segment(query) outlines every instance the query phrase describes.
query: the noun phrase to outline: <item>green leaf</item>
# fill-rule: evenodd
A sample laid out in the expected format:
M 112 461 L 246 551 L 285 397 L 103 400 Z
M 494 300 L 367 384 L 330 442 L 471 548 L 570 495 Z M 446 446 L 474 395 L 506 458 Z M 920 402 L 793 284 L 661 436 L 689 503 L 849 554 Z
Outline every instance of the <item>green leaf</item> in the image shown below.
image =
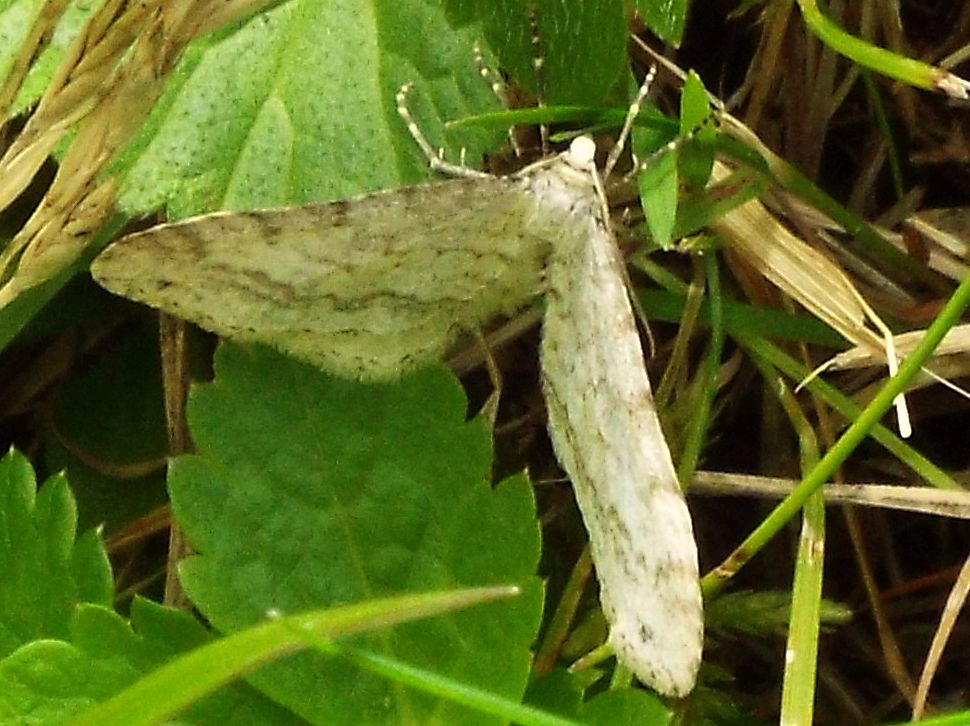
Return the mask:
M 157 331 L 146 325 L 112 350 L 112 355 L 99 357 L 59 388 L 53 410 L 54 424 L 46 440 L 44 449 L 49 470 L 67 470 L 77 503 L 82 527 L 101 525 L 110 533 L 167 501 L 164 486 L 164 474 L 167 443 L 165 432 Z
M 77 609 L 71 625 L 71 641 L 39 641 L 27 645 L 0 662 L 0 724 L 59 724 L 114 695 L 178 654 L 207 644 L 213 639 L 200 624 L 188 614 L 137 598 L 133 604 L 131 625 L 111 610 L 88 604 Z M 242 682 L 229 685 L 188 709 L 183 715 L 185 723 L 239 723 L 284 724 L 303 723 Z M 163 694 L 145 699 L 140 708 L 150 708 L 165 698 Z
M 657 696 L 643 690 L 627 688 L 622 690 L 612 690 L 598 696 L 583 705 L 580 715 L 584 723 L 606 726 L 666 726 L 671 722 L 672 713 Z
M 323 201 L 417 181 L 428 176 L 427 165 L 397 111 L 395 96 L 403 83 L 415 83 L 408 100 L 418 123 L 433 145 L 445 145 L 453 159 L 464 146 L 471 164 L 501 137 L 498 133 L 475 130 L 449 140 L 444 135 L 443 121 L 496 107 L 498 103 L 475 69 L 472 48 L 478 31 L 456 32 L 447 25 L 439 3 L 432 0 L 377 0 L 363 5 L 355 0 L 294 0 L 231 29 L 194 43 L 183 58 L 169 87 L 117 169 L 122 173 L 121 206 L 133 214 L 166 205 L 172 218 L 223 208 L 241 209 Z
M 689 4 L 689 0 L 635 0 L 633 4 L 636 11 L 649 29 L 663 40 L 675 46 L 679 46 L 683 36 Z
M 707 182 L 713 165 L 716 130 L 710 122 L 711 113 L 706 90 L 699 78 L 692 71 L 686 80 L 682 94 L 679 124 L 679 137 L 672 141 L 660 127 L 636 126 L 632 141 L 634 150 L 646 168 L 637 176 L 647 228 L 657 244 L 662 248 L 669 248 L 677 228 L 679 191 L 682 181 L 689 187 L 703 189 Z M 703 208 L 712 206 L 708 201 Z
M 716 129 L 711 121 L 712 113 L 707 91 L 698 75 L 692 71 L 688 74 L 681 94 L 680 113 L 680 134 L 693 136 L 680 150 L 680 170 L 685 181 L 690 188 L 703 189 L 709 180 L 714 161 L 714 143 L 716 135 Z
M 584 685 L 578 676 L 558 667 L 549 673 L 534 679 L 530 682 L 524 701 L 532 705 L 566 717 L 576 718 L 582 705 Z
M 12 117 L 23 112 L 38 101 L 43 94 L 71 44 L 90 16 L 103 4 L 103 0 L 70 0 L 49 38 L 49 42 L 33 63 L 7 116 Z M 21 51 L 21 45 L 31 29 L 38 11 L 50 11 L 41 0 L 16 0 L 1 4 L 5 7 L 0 13 L 0 78 L 6 79 L 14 61 Z
M 541 614 L 541 593 L 534 575 L 540 544 L 531 489 L 524 477 L 513 477 L 492 490 L 489 484 L 490 435 L 480 420 L 465 421 L 466 403 L 457 381 L 440 369 L 425 370 L 393 384 L 369 385 L 337 380 L 263 348 L 223 345 L 217 354 L 215 383 L 193 389 L 188 416 L 199 454 L 174 461 L 169 484 L 175 513 L 198 554 L 181 564 L 182 584 L 197 606 L 222 632 L 233 632 L 262 620 L 270 607 L 288 613 L 402 593 L 494 584 L 522 584 L 524 597 L 393 630 L 359 642 L 366 648 L 512 698 L 521 698 L 527 679 L 531 646 Z M 411 713 L 421 723 L 477 723 L 475 714 L 397 688 L 346 663 L 305 654 L 252 675 L 252 682 L 314 723 L 392 723 Z
M 427 160 L 415 145 L 397 112 L 395 95 L 403 82 L 416 83 L 409 99 L 417 120 L 433 145 L 444 145 L 453 159 L 466 147 L 468 163 L 473 165 L 484 148 L 493 149 L 503 140 L 502 132 L 477 130 L 445 135 L 443 121 L 497 108 L 497 101 L 474 67 L 472 45 L 481 34 L 476 27 L 457 33 L 446 23 L 439 0 L 377 0 L 364 6 L 355 0 L 295 0 L 190 44 L 143 129 L 109 170 L 121 180 L 120 205 L 130 216 L 166 207 L 172 219 L 223 208 L 249 208 L 322 201 L 428 178 Z M 83 265 L 78 264 L 44 285 L 25 291 L 0 311 L 0 347 L 5 347 Z M 10 27 L 19 28 L 26 18 L 12 16 Z M 15 4 L 19 12 L 34 6 L 27 2 Z
M 676 218 L 679 185 L 678 162 L 677 153 L 672 152 L 663 154 L 636 176 L 646 222 L 651 235 L 659 246 L 666 247 L 670 245 Z
M 625 69 L 628 26 L 626 13 L 621 0 L 602 0 L 565 3 L 558 0 L 446 0 L 444 4 L 450 20 L 456 25 L 480 21 L 485 39 L 498 57 L 500 64 L 517 83 L 535 95 L 537 90 L 532 39 L 533 31 L 529 18 L 530 8 L 534 11 L 546 84 L 545 100 L 550 104 L 588 104 L 601 102 L 606 94 L 617 85 Z
M 74 500 L 62 475 L 53 476 L 37 491 L 34 474 L 27 459 L 12 450 L 0 462 L 0 572 L 4 573 L 0 593 L 0 655 L 5 655 L 33 639 L 66 637 L 71 614 L 76 605 L 85 602 L 109 605 L 112 597 L 111 575 L 107 555 L 93 531 L 76 538 L 76 512 Z
M 242 673 L 274 658 L 283 657 L 304 645 L 309 636 L 319 639 L 330 639 L 340 635 L 436 614 L 455 608 L 467 607 L 497 597 L 509 597 L 508 588 L 487 590 L 468 590 L 450 593 L 434 593 L 365 603 L 361 605 L 303 614 L 262 624 L 231 636 L 207 643 L 167 663 L 108 701 L 84 713 L 74 724 L 133 726 L 156 724 L 172 716 Z M 207 710 L 194 705 L 191 710 L 201 724 L 222 722 L 215 708 L 228 706 L 226 695 L 246 695 L 245 684 L 237 684 L 206 702 Z M 267 715 L 257 718 L 251 713 L 244 722 L 268 723 Z M 272 723 L 287 723 L 293 719 L 288 716 L 272 720 Z
M 678 150 L 668 147 L 676 137 L 677 129 L 676 121 L 670 122 L 652 107 L 648 105 L 638 117 L 639 122 L 633 128 L 630 141 L 632 151 L 643 167 L 637 178 L 647 228 L 658 246 L 669 247 L 676 219 L 679 188 Z M 649 124 L 645 121 L 649 115 Z

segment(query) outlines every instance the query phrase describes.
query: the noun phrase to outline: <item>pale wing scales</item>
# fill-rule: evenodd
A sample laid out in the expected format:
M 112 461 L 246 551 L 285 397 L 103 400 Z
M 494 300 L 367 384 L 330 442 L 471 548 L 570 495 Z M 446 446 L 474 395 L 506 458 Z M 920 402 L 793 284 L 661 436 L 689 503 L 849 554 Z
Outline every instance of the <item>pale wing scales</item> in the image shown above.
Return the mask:
M 589 535 L 601 589 L 601 599 L 618 657 L 644 682 L 666 694 L 682 696 L 692 689 L 701 657 L 703 624 L 696 553 L 690 520 L 656 416 L 618 251 L 600 213 L 600 202 L 588 169 L 592 154 L 573 160 L 571 151 L 512 177 L 465 179 L 401 189 L 310 207 L 210 215 L 128 236 L 105 250 L 91 268 L 96 280 L 113 292 L 171 312 L 227 337 L 271 344 L 283 351 L 344 374 L 364 378 L 389 377 L 439 354 L 462 329 L 471 329 L 498 312 L 513 310 L 544 289 L 548 294 L 542 349 L 543 378 L 551 436 L 559 459 L 572 480 Z
M 513 312 L 543 290 L 543 270 L 550 246 L 547 235 L 537 235 L 530 225 L 531 205 L 519 179 L 460 179 L 387 191 L 330 203 L 262 211 L 217 213 L 157 227 L 117 240 L 94 261 L 91 270 L 96 280 L 110 291 L 192 321 L 212 332 L 238 340 L 264 343 L 335 372 L 361 378 L 391 377 L 441 354 L 460 332 L 473 330 L 499 312 Z
M 571 479 L 590 538 L 604 612 L 611 627 L 610 639 L 618 657 L 644 682 L 666 695 L 683 696 L 692 690 L 700 663 L 703 639 L 703 620 L 696 551 L 690 519 L 656 414 L 618 249 L 596 213 L 575 220 L 576 230 L 558 243 L 547 265 L 547 301 L 542 344 L 543 386 L 548 409 L 550 435 L 559 459 Z

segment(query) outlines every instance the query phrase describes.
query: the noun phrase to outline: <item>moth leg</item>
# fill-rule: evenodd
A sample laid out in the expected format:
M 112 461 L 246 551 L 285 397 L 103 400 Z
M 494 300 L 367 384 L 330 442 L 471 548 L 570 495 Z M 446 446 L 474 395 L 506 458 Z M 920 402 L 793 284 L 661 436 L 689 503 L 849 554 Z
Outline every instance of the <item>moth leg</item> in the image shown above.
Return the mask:
M 642 83 L 639 88 L 634 100 L 630 105 L 619 136 L 606 161 L 602 175 L 604 180 L 608 180 L 625 146 L 635 120 L 640 111 L 642 102 L 649 92 L 657 72 L 657 67 L 654 63 L 649 69 Z
M 510 109 L 510 102 L 507 85 L 500 72 L 490 67 L 485 60 L 480 43 L 476 43 L 473 48 L 474 59 L 480 76 L 489 87 L 503 109 Z M 520 158 L 522 154 L 522 148 L 517 139 L 514 128 L 510 127 L 507 133 L 510 146 L 516 158 Z
M 546 93 L 545 58 L 542 46 L 537 7 L 533 5 L 528 9 L 528 19 L 531 32 L 530 40 L 533 54 L 532 62 L 535 75 L 537 107 L 541 109 L 546 107 Z M 541 123 L 539 126 L 542 156 L 549 155 L 549 127 L 547 123 Z
M 530 30 L 530 41 L 533 55 L 532 63 L 536 85 L 536 103 L 538 108 L 546 108 L 546 97 L 545 60 L 537 14 L 537 8 L 533 5 L 528 8 L 528 19 Z M 490 87 L 493 93 L 505 109 L 511 108 L 507 85 L 499 72 L 489 67 L 484 58 L 480 45 L 476 43 L 474 50 L 475 61 L 481 77 Z M 546 157 L 549 153 L 549 128 L 547 123 L 539 123 L 541 157 Z M 511 127 L 508 132 L 509 143 L 517 159 L 522 156 L 522 149 Z
M 496 363 L 486 340 L 479 330 L 476 334 L 476 340 L 483 354 L 486 367 L 493 390 L 484 403 L 479 414 L 485 417 L 492 429 L 494 429 L 498 411 L 503 385 L 502 374 Z
M 407 97 L 413 85 L 412 83 L 406 83 L 401 87 L 396 96 L 397 109 L 399 114 L 404 121 L 410 134 L 427 158 L 430 168 L 437 172 L 456 177 L 482 179 L 491 179 L 492 176 L 484 172 L 448 162 L 443 158 L 443 152 L 434 149 L 416 123 L 407 105 Z

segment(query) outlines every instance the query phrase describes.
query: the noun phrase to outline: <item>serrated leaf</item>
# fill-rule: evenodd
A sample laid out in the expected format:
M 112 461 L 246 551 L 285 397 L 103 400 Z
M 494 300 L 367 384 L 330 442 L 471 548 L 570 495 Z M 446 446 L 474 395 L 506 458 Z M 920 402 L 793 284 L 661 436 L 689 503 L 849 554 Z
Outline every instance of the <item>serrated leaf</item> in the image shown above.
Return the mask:
M 189 540 L 200 554 L 182 563 L 182 583 L 196 605 L 217 628 L 229 633 L 263 619 L 268 608 L 290 613 L 408 592 L 518 582 L 527 592 L 513 603 L 492 604 L 468 612 L 391 630 L 363 643 L 370 649 L 513 698 L 521 698 L 542 604 L 534 574 L 540 546 L 531 489 L 520 476 L 490 489 L 490 437 L 481 421 L 465 422 L 466 402 L 456 381 L 440 369 L 425 370 L 391 385 L 368 385 L 338 380 L 262 348 L 223 345 L 217 354 L 215 383 L 193 389 L 189 409 L 190 424 L 199 454 L 175 460 L 169 477 L 173 506 Z M 475 723 L 483 717 L 397 689 L 346 664 L 306 654 L 253 675 L 252 681 L 314 723 L 394 723 L 409 713 L 422 723 Z
M 415 83 L 409 102 L 421 127 L 434 145 L 445 143 L 442 121 L 495 107 L 497 102 L 474 68 L 472 48 L 477 31 L 454 32 L 445 21 L 440 5 L 432 0 L 374 0 L 363 5 L 355 0 L 294 0 L 216 37 L 202 39 L 188 49 L 173 82 L 119 168 L 124 169 L 120 204 L 130 212 L 143 212 L 167 204 L 172 218 L 218 209 L 244 209 L 342 198 L 365 191 L 413 182 L 427 176 L 427 165 L 398 114 L 395 95 L 404 82 Z M 447 146 L 457 159 L 458 146 L 466 147 L 470 164 L 500 135 L 478 131 L 466 133 Z
M 239 676 L 272 660 L 284 657 L 301 647 L 319 645 L 324 653 L 330 655 L 335 646 L 331 640 L 348 633 L 384 628 L 394 624 L 468 607 L 497 598 L 515 596 L 515 588 L 487 588 L 439 593 L 429 593 L 370 601 L 362 604 L 300 614 L 285 618 L 277 618 L 194 649 L 155 670 L 114 697 L 87 711 L 73 723 L 77 726 L 147 726 L 163 722 Z M 441 683 L 440 676 L 432 674 L 427 677 L 427 685 L 433 688 Z M 517 710 L 517 703 L 506 703 L 509 710 Z M 215 718 L 202 723 L 223 723 Z M 251 714 L 245 723 L 253 723 Z M 264 716 L 258 723 L 268 723 Z
M 209 642 L 212 638 L 199 623 L 187 614 L 137 598 L 133 604 L 131 624 L 109 609 L 88 604 L 79 608 L 71 622 L 71 641 L 49 640 L 28 644 L 0 662 L 0 724 L 60 724 L 123 689 L 173 656 Z M 194 705 L 183 714 L 183 723 L 212 724 L 292 724 L 303 723 L 243 683 L 234 683 Z
M 25 643 L 35 639 L 65 637 L 71 615 L 77 604 L 87 602 L 109 605 L 113 591 L 107 554 L 93 532 L 76 539 L 76 507 L 64 477 L 58 474 L 46 481 L 38 492 L 33 471 L 25 458 L 11 450 L 0 462 L 0 572 L 4 573 L 0 593 L 0 655 L 6 655 Z

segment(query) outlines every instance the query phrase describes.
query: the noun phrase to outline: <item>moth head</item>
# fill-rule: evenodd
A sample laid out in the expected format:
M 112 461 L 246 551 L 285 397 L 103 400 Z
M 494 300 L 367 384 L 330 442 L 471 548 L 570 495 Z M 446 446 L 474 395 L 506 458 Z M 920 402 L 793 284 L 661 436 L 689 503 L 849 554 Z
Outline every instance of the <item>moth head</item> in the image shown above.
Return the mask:
M 594 141 L 591 136 L 585 135 L 577 137 L 572 141 L 568 150 L 564 155 L 565 160 L 574 168 L 582 170 L 588 170 L 593 166 L 596 152 L 596 146 Z

